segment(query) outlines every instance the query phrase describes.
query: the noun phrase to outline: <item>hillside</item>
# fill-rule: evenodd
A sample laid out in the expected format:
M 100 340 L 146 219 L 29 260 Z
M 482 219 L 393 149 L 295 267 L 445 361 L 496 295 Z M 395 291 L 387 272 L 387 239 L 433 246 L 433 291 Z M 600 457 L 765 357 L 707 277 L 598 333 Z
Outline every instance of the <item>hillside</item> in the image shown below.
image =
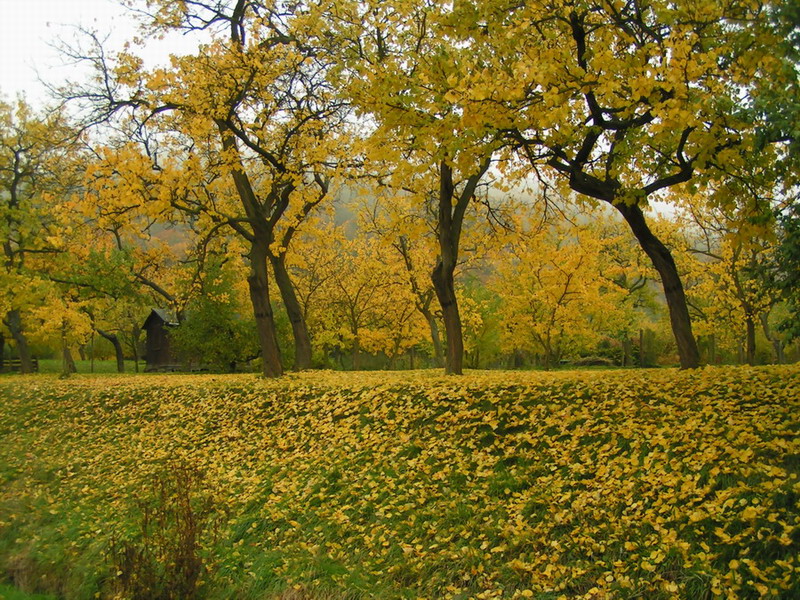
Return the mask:
M 429 373 L 303 373 L 272 382 L 250 376 L 186 376 L 0 377 L 0 577 L 24 589 L 58 594 L 66 598 L 310 598 L 712 598 L 800 597 L 798 510 L 800 367 L 710 368 L 695 371 L 477 372 L 451 379 Z

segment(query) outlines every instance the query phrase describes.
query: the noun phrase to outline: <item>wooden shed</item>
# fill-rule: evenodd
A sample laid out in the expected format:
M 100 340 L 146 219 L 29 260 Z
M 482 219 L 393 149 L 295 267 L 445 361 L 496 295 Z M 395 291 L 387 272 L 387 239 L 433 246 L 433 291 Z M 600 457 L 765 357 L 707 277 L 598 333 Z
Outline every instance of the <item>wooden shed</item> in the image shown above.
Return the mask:
M 145 354 L 146 366 L 145 371 L 171 371 L 178 370 L 180 366 L 171 352 L 169 330 L 178 326 L 177 318 L 167 310 L 153 308 L 142 326 L 146 333 L 146 350 Z

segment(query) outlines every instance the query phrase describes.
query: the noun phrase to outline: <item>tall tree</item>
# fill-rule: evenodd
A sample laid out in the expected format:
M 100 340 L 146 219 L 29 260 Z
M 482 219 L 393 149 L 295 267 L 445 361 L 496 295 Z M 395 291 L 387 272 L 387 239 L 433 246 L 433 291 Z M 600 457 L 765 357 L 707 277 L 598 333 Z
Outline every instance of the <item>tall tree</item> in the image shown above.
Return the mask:
M 446 70 L 450 87 L 445 97 L 453 101 L 454 110 L 477 136 L 493 127 L 503 131 L 545 182 L 553 175 L 577 193 L 612 205 L 625 220 L 661 278 L 682 367 L 697 367 L 699 359 L 681 279 L 670 249 L 655 235 L 645 216 L 649 201 L 664 198 L 669 189 L 687 182 L 730 177 L 758 145 L 759 117 L 747 109 L 757 86 L 766 86 L 775 72 L 783 82 L 785 62 L 774 56 L 777 36 L 768 23 L 765 6 L 759 3 L 711 1 L 700 6 L 693 2 L 612 3 L 595 0 L 512 3 L 499 0 L 478 3 L 466 2 L 443 6 L 450 19 L 446 32 L 435 32 L 469 54 L 469 68 Z M 380 30 L 381 41 L 392 35 Z M 773 160 L 767 153 L 758 160 Z
M 2 270 L 0 274 L 0 290 L 3 300 L 0 305 L 3 310 L 2 320 L 14 341 L 21 363 L 21 371 L 27 373 L 32 371 L 31 355 L 25 329 L 25 310 L 30 307 L 31 294 L 37 293 L 32 281 L 37 279 L 35 262 L 42 256 L 54 254 L 59 233 L 54 225 L 54 199 L 67 192 L 72 171 L 65 160 L 70 134 L 62 113 L 37 114 L 23 99 L 8 103 L 0 99 L 0 243 L 2 247 Z
M 365 152 L 371 169 L 378 175 L 391 174 L 383 180 L 397 190 L 406 190 L 422 204 L 434 198 L 434 216 L 438 246 L 438 257 L 430 275 L 443 317 L 447 345 L 444 367 L 447 373 L 460 374 L 463 369 L 463 334 L 457 299 L 454 275 L 458 263 L 466 211 L 491 164 L 497 145 L 495 128 L 474 127 L 470 114 L 459 106 L 452 87 L 475 65 L 476 56 L 449 5 L 426 1 L 421 3 L 385 2 L 351 2 L 329 7 L 330 36 L 338 41 L 336 52 L 342 63 L 340 85 L 350 101 L 373 121 Z
M 330 67 L 325 57 L 306 44 L 305 22 L 301 10 L 283 10 L 282 6 L 250 1 L 173 3 L 162 0 L 130 3 L 150 12 L 147 28 L 156 32 L 174 29 L 204 31 L 211 41 L 200 48 L 197 55 L 174 58 L 171 69 L 144 73 L 135 57 L 124 55 L 113 75 L 114 85 L 100 93 L 107 115 L 127 106 L 142 114 L 138 123 L 148 121 L 148 127 L 174 132 L 174 147 L 182 147 L 184 165 L 196 164 L 194 190 L 172 202 L 173 206 L 203 219 L 209 229 L 228 226 L 248 243 L 249 287 L 262 352 L 264 376 L 278 376 L 283 372 L 271 303 L 269 267 L 273 268 L 295 335 L 295 368 L 310 367 L 311 351 L 307 330 L 285 264 L 285 253 L 297 228 L 316 205 L 332 196 L 331 179 L 341 155 L 348 155 L 346 139 L 343 135 L 344 105 L 335 98 L 325 76 Z M 219 194 L 218 179 L 227 180 L 239 201 L 236 207 Z M 104 62 L 98 66 L 109 73 Z

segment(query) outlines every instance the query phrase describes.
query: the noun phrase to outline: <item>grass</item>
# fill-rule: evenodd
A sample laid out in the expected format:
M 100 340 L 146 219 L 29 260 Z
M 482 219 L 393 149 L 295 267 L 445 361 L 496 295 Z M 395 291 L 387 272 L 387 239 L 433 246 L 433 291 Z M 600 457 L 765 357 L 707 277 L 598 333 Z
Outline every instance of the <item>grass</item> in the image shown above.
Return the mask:
M 35 594 L 26 593 L 10 586 L 0 584 L 0 600 L 54 600 L 54 597 L 49 595 Z
M 76 360 L 75 362 L 78 374 L 88 374 L 92 373 L 103 374 L 112 374 L 117 373 L 117 364 L 115 360 L 95 360 L 93 365 L 91 360 Z M 59 359 L 39 359 L 39 372 L 43 374 L 60 374 L 62 371 L 62 361 Z M 126 360 L 125 365 L 126 373 L 135 373 L 135 363 L 131 360 Z M 143 360 L 138 362 L 140 371 L 144 371 L 145 363 Z
M 338 600 L 346 598 L 787 598 L 800 597 L 798 507 L 800 496 L 800 367 L 710 368 L 695 371 L 475 372 L 458 379 L 431 373 L 302 373 L 269 382 L 251 375 L 77 376 L 66 381 L 44 375 L 0 378 L 0 520 L 0 576 L 24 589 L 50 592 L 66 598 L 204 598 Z

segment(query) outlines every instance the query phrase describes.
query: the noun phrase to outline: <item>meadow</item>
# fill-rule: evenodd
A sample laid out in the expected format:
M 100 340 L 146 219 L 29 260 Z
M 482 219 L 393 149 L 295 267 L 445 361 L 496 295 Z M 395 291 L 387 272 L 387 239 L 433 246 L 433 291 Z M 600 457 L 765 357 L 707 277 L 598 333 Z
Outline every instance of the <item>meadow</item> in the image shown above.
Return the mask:
M 0 581 L 21 590 L 71 599 L 112 598 L 306 599 L 629 598 L 800 598 L 798 506 L 800 495 L 800 367 L 795 366 L 551 372 L 471 372 L 462 377 L 446 377 L 430 371 L 362 373 L 306 372 L 268 381 L 251 375 L 184 375 L 4 376 L 0 382 Z

